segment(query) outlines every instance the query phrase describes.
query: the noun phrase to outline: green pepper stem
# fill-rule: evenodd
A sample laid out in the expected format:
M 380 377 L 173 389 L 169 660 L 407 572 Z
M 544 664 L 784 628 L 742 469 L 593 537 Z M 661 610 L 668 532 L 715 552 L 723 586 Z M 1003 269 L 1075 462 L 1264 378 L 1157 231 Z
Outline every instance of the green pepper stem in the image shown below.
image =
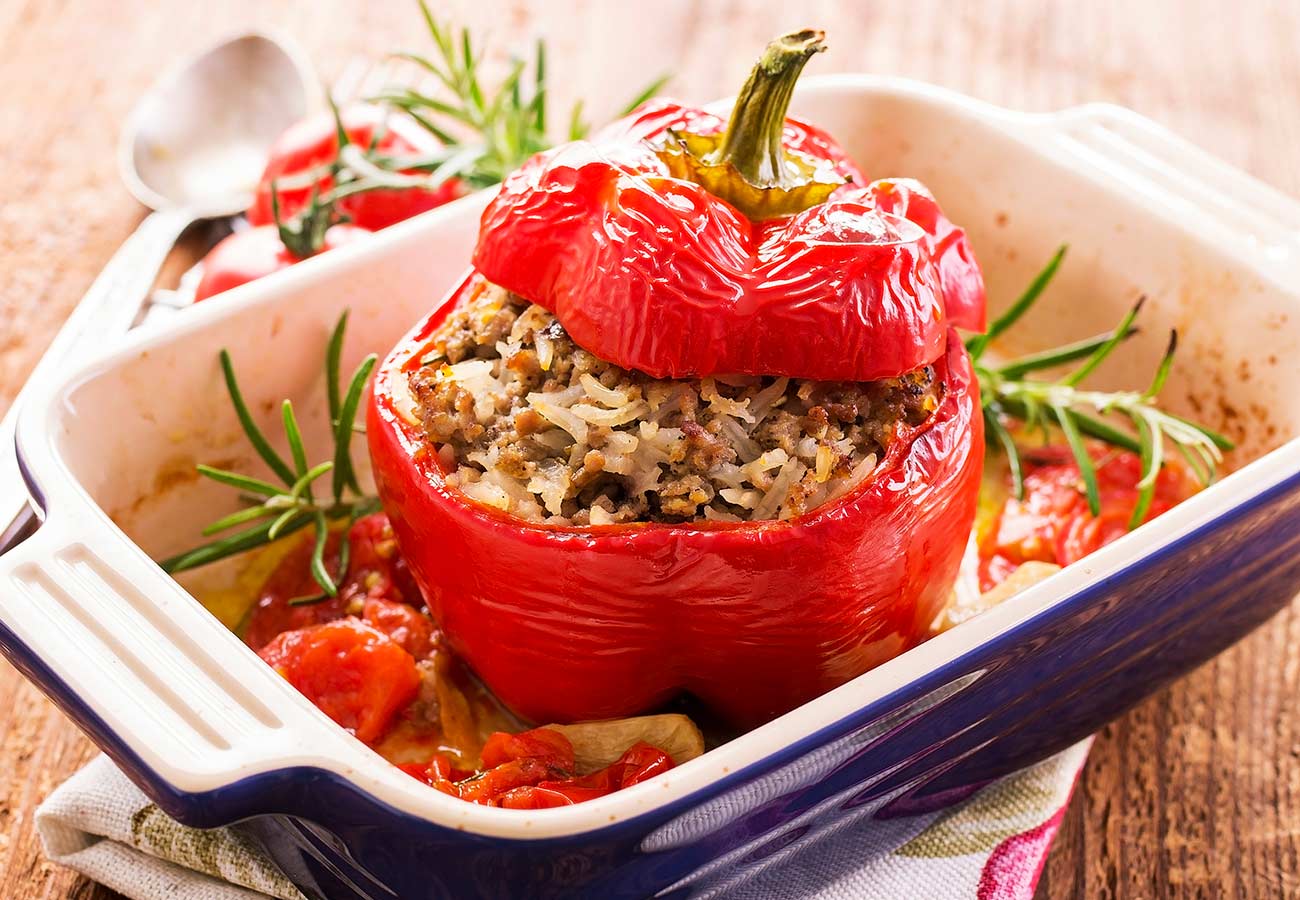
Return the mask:
M 804 30 L 781 36 L 768 45 L 738 95 L 720 150 L 720 162 L 729 162 L 751 184 L 758 187 L 784 187 L 790 185 L 782 139 L 786 114 L 796 82 L 810 56 L 825 50 L 824 31 Z

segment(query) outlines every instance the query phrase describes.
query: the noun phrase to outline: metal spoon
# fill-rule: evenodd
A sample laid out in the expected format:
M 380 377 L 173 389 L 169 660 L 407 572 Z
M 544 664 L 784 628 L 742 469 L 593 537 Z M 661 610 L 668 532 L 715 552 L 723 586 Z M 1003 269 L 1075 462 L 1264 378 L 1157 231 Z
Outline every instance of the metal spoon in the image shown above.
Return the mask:
M 33 524 L 13 445 L 16 413 L 33 386 L 60 369 L 65 360 L 92 354 L 133 324 L 161 267 L 180 235 L 196 221 L 237 215 L 249 206 L 270 145 L 284 130 L 307 113 L 315 92 L 315 79 L 303 55 L 292 43 L 263 34 L 246 34 L 227 40 L 185 61 L 160 78 L 129 115 L 117 152 L 120 173 L 130 193 L 152 210 L 110 260 L 51 343 L 0 425 L 0 553 L 29 532 Z

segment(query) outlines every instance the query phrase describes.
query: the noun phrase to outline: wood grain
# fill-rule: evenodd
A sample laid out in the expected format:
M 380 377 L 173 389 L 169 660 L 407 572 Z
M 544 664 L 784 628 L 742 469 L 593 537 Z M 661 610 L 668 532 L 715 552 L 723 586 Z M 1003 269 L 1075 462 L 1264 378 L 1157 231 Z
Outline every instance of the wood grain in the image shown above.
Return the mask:
M 539 33 L 548 37 L 559 103 L 584 95 L 594 118 L 610 115 L 652 72 L 673 72 L 673 93 L 699 100 L 731 91 L 765 37 L 804 23 L 828 27 L 833 51 L 817 61 L 818 71 L 865 70 L 923 78 L 1011 107 L 1042 111 L 1097 99 L 1131 106 L 1287 192 L 1300 194 L 1295 148 L 1300 145 L 1300 3 L 1263 0 L 1226 4 L 1216 0 L 1108 0 L 1088 4 L 1005 0 L 960 4 L 937 0 L 901 3 L 810 0 L 796 16 L 788 2 L 458 2 L 438 3 L 443 15 L 477 26 L 498 51 L 491 62 L 503 66 L 505 52 Z M 0 180 L 0 408 L 7 405 L 48 340 L 94 276 L 143 214 L 116 180 L 112 149 L 118 125 L 162 65 L 220 35 L 255 25 L 295 33 L 327 76 L 357 55 L 421 45 L 414 4 L 357 0 L 228 0 L 220 4 L 137 0 L 0 0 L 0 157 L 6 177 Z M 1294 607 L 1217 660 L 1144 703 L 1101 733 L 1039 888 L 1039 897 L 1258 897 L 1300 895 L 1300 621 Z M 21 677 L 7 667 L 0 672 L 0 779 L 0 898 L 115 897 L 45 862 L 32 830 L 32 811 L 41 798 L 94 753 L 88 742 Z

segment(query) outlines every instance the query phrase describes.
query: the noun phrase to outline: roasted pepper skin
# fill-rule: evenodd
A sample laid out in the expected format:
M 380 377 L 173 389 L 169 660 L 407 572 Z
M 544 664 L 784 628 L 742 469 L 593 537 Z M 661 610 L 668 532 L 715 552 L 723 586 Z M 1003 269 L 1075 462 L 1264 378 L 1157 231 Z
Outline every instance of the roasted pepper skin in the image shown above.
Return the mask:
M 536 156 L 510 177 L 484 212 L 473 264 L 488 280 L 554 312 L 578 344 L 604 360 L 664 379 L 738 373 L 852 381 L 893 377 L 927 364 L 941 355 L 949 326 L 984 328 L 983 278 L 963 231 L 948 221 L 922 184 L 904 179 L 868 183 L 831 138 L 812 126 L 788 118 L 782 138 L 784 149 L 814 163 L 822 179 L 849 180 L 826 200 L 796 214 L 755 222 L 699 184 L 673 176 L 654 148 L 670 133 L 710 134 L 726 124 L 708 112 L 661 101 L 594 137 Z
M 577 527 L 528 523 L 471 501 L 445 484 L 442 464 L 404 408 L 406 378 L 425 350 L 428 338 L 465 292 L 465 285 L 403 340 L 377 374 L 368 412 L 367 432 L 376 484 L 403 553 L 448 641 L 506 705 L 528 720 L 562 722 L 632 715 L 687 690 L 740 726 L 768 720 L 880 664 L 921 641 L 947 598 L 973 520 L 984 447 L 977 385 L 961 341 L 952 333 L 934 365 L 946 391 L 938 409 L 919 427 L 903 430 L 871 477 L 848 495 L 792 520 L 745 523 L 649 524 Z

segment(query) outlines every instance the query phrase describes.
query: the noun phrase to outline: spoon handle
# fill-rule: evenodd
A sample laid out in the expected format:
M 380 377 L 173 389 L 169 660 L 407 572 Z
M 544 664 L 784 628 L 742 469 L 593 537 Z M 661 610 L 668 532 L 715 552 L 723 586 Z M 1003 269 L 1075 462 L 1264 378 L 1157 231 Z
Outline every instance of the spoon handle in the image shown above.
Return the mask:
M 70 365 L 76 366 L 113 347 L 113 340 L 133 325 L 163 264 L 182 232 L 196 219 L 189 209 L 177 208 L 155 212 L 146 217 L 110 259 L 48 347 L 0 423 L 0 530 L 0 554 L 28 533 L 35 524 L 16 454 L 15 429 L 20 407 L 34 386 Z

